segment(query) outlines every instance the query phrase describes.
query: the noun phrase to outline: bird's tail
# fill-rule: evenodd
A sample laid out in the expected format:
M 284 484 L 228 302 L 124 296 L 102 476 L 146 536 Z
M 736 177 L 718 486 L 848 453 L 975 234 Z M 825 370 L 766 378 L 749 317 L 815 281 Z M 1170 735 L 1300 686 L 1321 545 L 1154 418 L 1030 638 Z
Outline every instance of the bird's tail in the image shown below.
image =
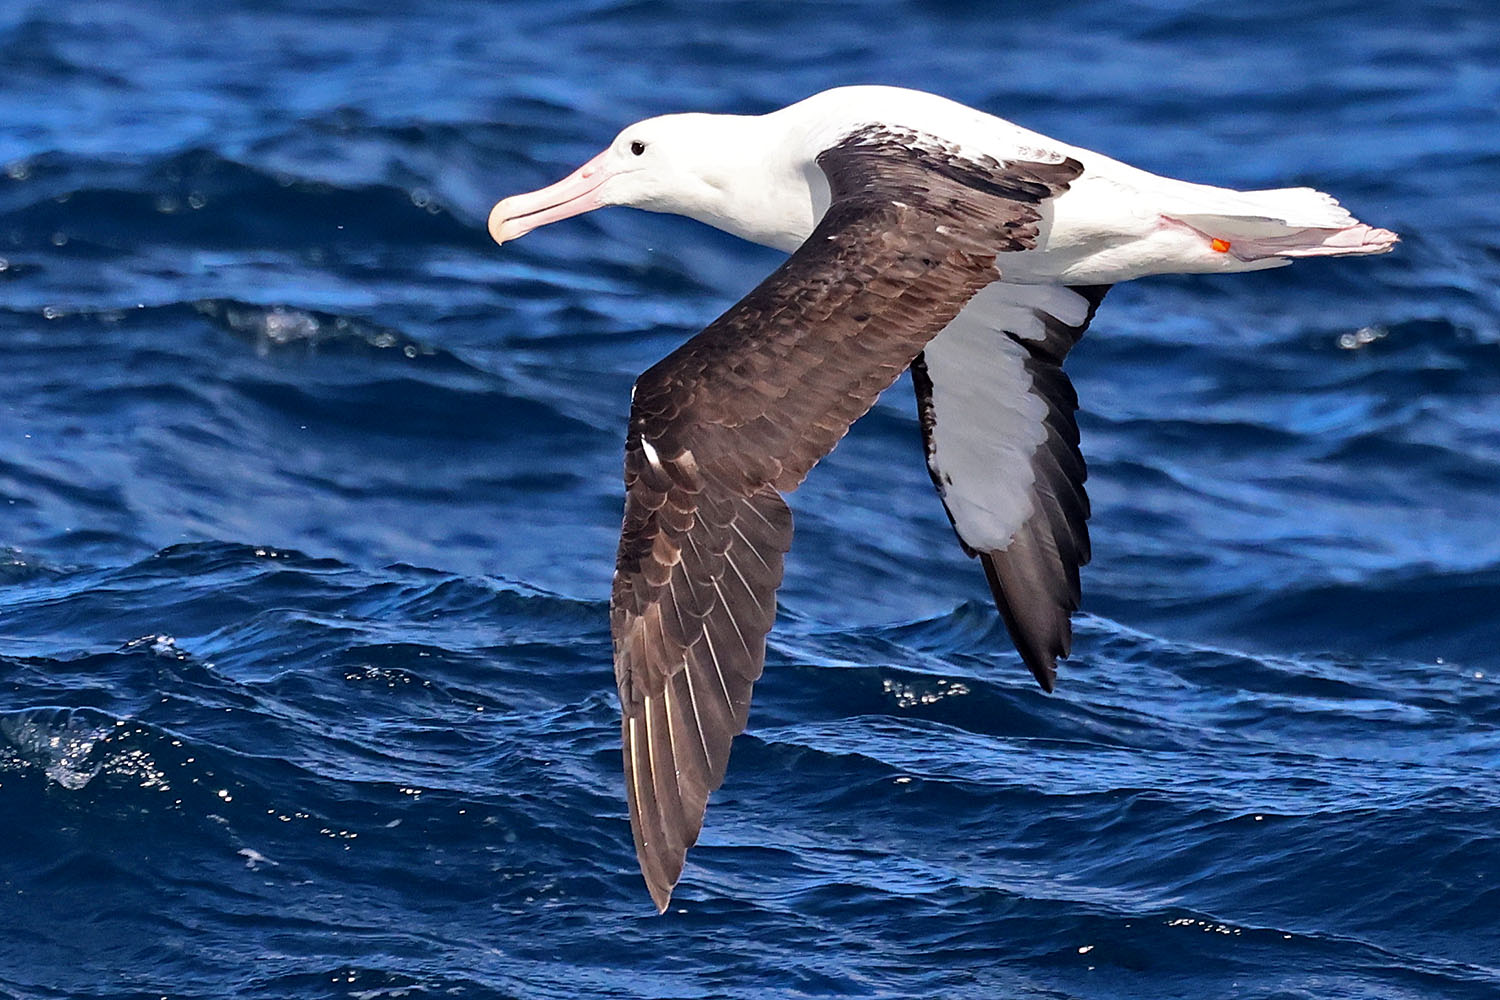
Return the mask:
M 1389 252 L 1400 239 L 1394 232 L 1360 223 L 1331 196 L 1307 187 L 1231 193 L 1233 198 L 1204 211 L 1209 206 L 1193 206 L 1199 210 L 1173 212 L 1170 218 L 1201 233 L 1216 250 L 1247 262 L 1278 258 L 1375 254 Z

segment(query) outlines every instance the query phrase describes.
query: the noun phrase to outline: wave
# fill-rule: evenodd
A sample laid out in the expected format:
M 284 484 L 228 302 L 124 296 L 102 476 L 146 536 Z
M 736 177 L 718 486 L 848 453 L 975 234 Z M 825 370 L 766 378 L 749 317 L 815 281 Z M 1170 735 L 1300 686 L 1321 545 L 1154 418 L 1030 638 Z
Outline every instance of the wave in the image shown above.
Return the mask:
M 481 246 L 485 237 L 472 220 L 461 221 L 426 188 L 378 182 L 343 185 L 246 164 L 204 147 L 146 160 L 103 160 L 60 152 L 37 155 L 25 161 L 23 181 L 0 188 L 0 223 L 25 236 L 20 249 L 51 249 L 47 242 L 55 234 L 65 234 L 78 251 L 117 256 L 134 253 L 140 232 L 150 231 L 154 245 L 233 249 L 318 247 L 327 254 L 356 255 L 397 249 Z
M 1228 961 L 1262 948 L 1290 962 L 1389 969 L 1391 980 L 1457 986 L 1489 974 L 1463 964 L 1440 930 L 1468 926 L 1492 902 L 1484 892 L 1432 901 L 1408 878 L 1386 885 L 1378 912 L 1345 891 L 1374 856 L 1389 870 L 1439 864 L 1459 878 L 1477 877 L 1494 840 L 1470 777 L 1484 766 L 1458 712 L 1481 710 L 1482 694 L 1462 703 L 1437 688 L 1428 702 L 1412 702 L 1410 672 L 1369 673 L 1372 665 L 1274 658 L 1176 643 L 1085 617 L 1060 696 L 1044 697 L 1007 652 L 993 611 L 970 602 L 937 616 L 879 627 L 834 628 L 790 611 L 782 617 L 752 718 L 677 903 L 684 947 L 728 920 L 753 932 L 873 907 L 923 926 L 910 945 L 961 962 L 997 933 L 1042 964 L 1090 953 L 1099 963 Z M 577 900 L 628 908 L 637 893 L 618 787 L 617 727 L 603 602 L 570 599 L 515 582 L 399 565 L 371 569 L 294 551 L 217 542 L 175 545 L 115 569 L 73 568 L 19 587 L 7 616 L 14 634 L 37 637 L 3 659 L 15 690 L 0 718 L 0 807 L 29 819 L 11 856 L 34 867 L 24 888 L 45 895 L 82 882 L 133 907 L 170 891 L 252 923 L 275 911 L 281 933 L 380 935 L 383 908 L 426 914 L 406 935 L 468 947 L 471 932 L 434 929 L 470 907 L 528 918 L 542 941 L 555 941 Z M 1447 763 L 1425 759 L 1422 785 L 1384 786 L 1378 776 L 1402 750 L 1454 740 Z M 403 982 L 405 964 L 344 967 L 354 987 Z M 548 959 L 523 947 L 510 955 L 512 975 L 545 975 Z M 333 885 L 370 918 L 327 911 L 320 886 Z M 62 658 L 45 637 L 60 628 L 92 647 Z M 1385 747 L 1356 749 L 1371 722 L 1384 727 Z M 146 607 L 159 628 L 121 641 Z M 58 947 L 55 924 L 33 919 L 42 948 Z M 1435 930 L 1421 941 L 1392 928 L 1418 919 Z M 266 971 L 266 983 L 303 982 L 294 970 Z M 947 817 L 944 837 L 934 838 L 931 817 Z M 168 931 L 177 914 L 148 917 Z
M 1493 15 L 1484 6 L 1336 5 L 1244 44 L 1263 9 L 1043 3 L 995 17 L 970 5 L 698 5 L 672 0 L 390 5 L 252 0 L 207 8 L 97 0 L 84 11 L 32 2 L 1 14 L 0 304 L 0 996 L 411 997 L 415 996 L 1490 997 L 1497 981 L 1496 743 L 1497 369 Z M 488 205 L 583 163 L 627 120 L 684 109 L 758 113 L 842 81 L 920 85 L 1153 170 L 1236 187 L 1315 185 L 1406 240 L 1379 260 L 1313 262 L 1255 275 L 1148 280 L 1116 288 L 1070 361 L 1090 470 L 1095 558 L 1056 695 L 1037 690 L 932 493 L 906 388 L 880 402 L 791 501 L 799 522 L 764 678 L 669 915 L 658 920 L 642 893 L 622 793 L 606 596 L 620 516 L 620 447 L 632 379 L 769 273 L 779 257 L 682 219 L 606 210 L 495 249 L 483 230 Z

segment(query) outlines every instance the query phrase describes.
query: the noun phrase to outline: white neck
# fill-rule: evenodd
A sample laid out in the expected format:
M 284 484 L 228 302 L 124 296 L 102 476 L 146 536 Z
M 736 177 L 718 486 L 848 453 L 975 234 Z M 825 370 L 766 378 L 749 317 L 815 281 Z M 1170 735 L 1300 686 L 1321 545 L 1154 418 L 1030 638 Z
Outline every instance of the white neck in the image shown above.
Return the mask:
M 681 214 L 750 241 L 791 253 L 809 236 L 829 204 L 827 180 L 814 160 L 821 147 L 811 142 L 806 130 L 783 118 L 785 110 L 757 117 L 721 119 L 727 127 L 712 137 L 716 167 L 713 171 L 715 196 Z

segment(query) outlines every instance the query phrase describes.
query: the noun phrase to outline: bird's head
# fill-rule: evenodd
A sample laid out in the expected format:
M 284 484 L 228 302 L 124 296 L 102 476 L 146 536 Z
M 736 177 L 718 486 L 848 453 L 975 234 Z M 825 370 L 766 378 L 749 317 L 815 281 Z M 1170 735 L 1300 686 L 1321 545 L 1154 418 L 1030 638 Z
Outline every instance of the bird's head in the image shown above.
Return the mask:
M 772 138 L 761 117 L 696 114 L 673 114 L 645 120 L 623 130 L 606 149 L 565 178 L 543 189 L 502 199 L 489 214 L 489 232 L 498 243 L 508 242 L 538 227 L 604 206 L 625 206 L 687 216 L 760 243 L 795 247 L 812 229 L 814 210 L 803 164 Z

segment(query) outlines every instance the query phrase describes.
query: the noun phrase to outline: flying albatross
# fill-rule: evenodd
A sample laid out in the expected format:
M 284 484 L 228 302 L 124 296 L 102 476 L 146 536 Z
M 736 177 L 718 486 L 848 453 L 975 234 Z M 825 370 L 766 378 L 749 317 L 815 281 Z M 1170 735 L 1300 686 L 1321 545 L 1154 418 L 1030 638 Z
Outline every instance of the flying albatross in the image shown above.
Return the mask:
M 1112 284 L 1150 274 L 1242 272 L 1286 265 L 1296 258 L 1386 253 L 1399 237 L 1360 223 L 1327 194 L 1306 188 L 1242 192 L 1160 177 L 931 94 L 867 85 L 830 90 L 764 116 L 675 114 L 635 123 L 571 176 L 540 190 L 503 199 L 489 214 L 489 231 L 498 243 L 600 206 L 624 205 L 687 216 L 791 256 L 728 312 L 643 374 L 634 386 L 624 462 L 626 498 L 610 611 L 629 812 L 640 866 L 653 902 L 664 911 L 704 819 L 709 794 L 723 782 L 732 741 L 746 726 L 752 685 L 760 677 L 793 523 L 785 498 L 904 370 L 912 369 L 928 469 L 964 551 L 979 559 L 1015 647 L 1042 687 L 1051 692 L 1080 598 L 1079 568 L 1089 560 L 1088 505 L 1072 387 L 1061 366 Z

